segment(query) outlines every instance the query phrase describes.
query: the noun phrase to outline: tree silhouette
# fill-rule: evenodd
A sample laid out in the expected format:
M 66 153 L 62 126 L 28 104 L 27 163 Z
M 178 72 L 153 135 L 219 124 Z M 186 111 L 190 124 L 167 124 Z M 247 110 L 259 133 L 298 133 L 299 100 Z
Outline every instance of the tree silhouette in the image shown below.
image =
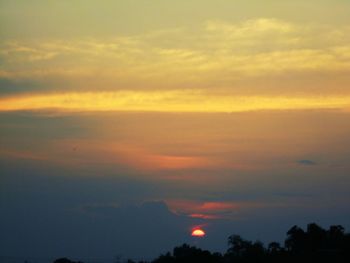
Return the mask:
M 277 242 L 271 242 L 270 244 L 269 242 L 268 248 L 268 252 L 271 254 L 276 254 L 281 252 L 282 250 L 281 245 Z
M 346 263 L 350 262 L 350 234 L 345 232 L 344 226 L 336 225 L 331 225 L 327 231 L 315 223 L 311 223 L 307 225 L 306 231 L 296 225 L 290 228 L 287 232 L 287 236 L 283 247 L 277 242 L 271 242 L 265 249 L 264 244 L 259 241 L 252 242 L 234 234 L 228 237 L 228 248 L 226 254 L 215 253 L 185 244 L 174 248 L 172 252 L 168 252 L 153 260 L 152 263 L 282 263 L 306 262 L 329 263 Z M 65 258 L 61 258 L 54 261 L 54 263 L 78 263 Z M 136 261 L 128 260 L 127 263 L 136 263 Z M 146 263 L 144 260 L 137 263 Z
M 79 261 L 78 262 L 72 261 L 67 258 L 61 258 L 57 259 L 53 262 L 56 263 L 83 263 Z
M 174 248 L 172 256 L 169 252 L 167 254 L 163 255 L 162 255 L 153 261 L 153 263 L 163 263 L 167 262 L 178 263 L 212 263 L 221 262 L 221 254 L 217 253 L 212 254 L 212 253 L 206 250 L 204 250 L 185 244 L 181 245 L 183 246 L 176 247 Z
M 253 242 L 245 240 L 238 235 L 233 235 L 228 238 L 228 242 L 229 248 L 226 254 L 225 255 L 226 261 L 231 262 L 259 262 L 263 260 L 264 260 L 266 252 L 263 244 L 259 241 Z
M 227 252 L 228 254 L 232 254 L 234 256 L 239 257 L 243 255 L 251 245 L 251 242 L 243 239 L 241 236 L 237 235 L 233 235 L 228 238 L 228 242 L 229 248 Z
M 304 247 L 305 247 L 305 233 L 302 229 L 295 225 L 287 232 L 287 238 L 285 242 L 285 247 L 286 247 L 288 251 L 292 252 L 294 254 L 298 254 L 302 252 Z

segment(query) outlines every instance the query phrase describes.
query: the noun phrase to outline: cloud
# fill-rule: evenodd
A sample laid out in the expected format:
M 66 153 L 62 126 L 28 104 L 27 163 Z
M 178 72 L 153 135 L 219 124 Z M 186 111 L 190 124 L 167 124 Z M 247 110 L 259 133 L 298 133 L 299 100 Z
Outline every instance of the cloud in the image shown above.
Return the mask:
M 217 37 L 222 38 L 219 40 L 227 40 L 223 42 L 227 45 L 229 44 L 233 47 L 240 45 L 244 47 L 255 46 L 253 45 L 259 46 L 262 40 L 266 41 L 268 37 L 274 37 L 268 42 L 271 44 L 277 43 L 282 45 L 291 44 L 295 41 L 295 36 L 301 29 L 299 26 L 282 20 L 271 18 L 258 18 L 248 20 L 234 24 L 223 21 L 207 21 L 205 28 L 207 32 L 213 34 Z M 236 41 L 231 44 L 228 40 Z
M 297 161 L 298 164 L 309 166 L 316 165 L 317 163 L 311 160 L 304 159 L 302 160 Z
M 118 111 L 151 112 L 239 112 L 263 110 L 294 110 L 317 109 L 348 109 L 350 104 L 350 96 L 332 96 L 324 97 L 320 96 L 298 97 L 237 96 L 219 95 L 209 94 L 199 90 L 180 90 L 158 91 L 125 91 L 115 92 L 79 92 L 46 94 L 14 96 L 0 99 L 0 111 L 42 110 L 81 112 Z
M 181 215 L 185 215 L 194 218 L 198 218 L 211 220 L 214 219 L 234 219 L 237 215 L 238 211 L 243 207 L 251 206 L 252 204 L 241 202 L 232 202 L 210 201 L 203 202 L 191 200 L 166 200 L 166 202 L 172 211 L 176 213 Z
M 253 89 L 255 94 L 263 94 L 271 84 L 281 94 L 291 95 L 301 91 L 305 92 L 305 88 L 298 85 L 303 74 L 317 76 L 311 85 L 316 86 L 325 85 L 322 76 L 329 73 L 328 79 L 333 80 L 349 73 L 350 63 L 349 26 L 334 27 L 329 25 L 317 26 L 309 24 L 303 25 L 273 18 L 258 18 L 234 23 L 211 20 L 195 28 L 171 28 L 127 36 L 120 35 L 115 37 L 26 40 L 13 40 L 0 43 L 0 58 L 3 62 L 0 68 L 0 76 L 12 80 L 28 80 L 46 84 L 47 90 L 64 90 L 71 89 L 75 91 L 100 90 L 136 90 L 209 89 L 213 92 L 222 90 L 227 94 L 246 93 L 247 85 L 242 80 L 252 80 L 248 90 Z M 321 93 L 326 95 L 338 93 L 349 93 L 347 82 L 341 84 L 338 80 L 336 92 L 330 83 Z M 279 81 L 272 84 L 271 80 L 283 76 L 292 76 L 294 85 L 287 86 Z M 266 77 L 266 83 L 254 82 L 254 78 Z
M 7 160 L 25 161 L 30 161 L 37 164 L 44 160 L 46 165 L 52 165 L 75 169 L 83 167 L 90 167 L 91 171 L 101 170 L 105 172 L 111 170 L 121 172 L 131 177 L 155 178 L 161 180 L 190 180 L 189 175 L 183 176 L 182 173 L 189 173 L 206 169 L 209 171 L 217 170 L 223 167 L 224 163 L 215 158 L 201 154 L 187 154 L 183 152 L 173 153 L 171 151 L 162 153 L 162 148 L 154 147 L 151 148 L 141 144 L 117 142 L 110 142 L 105 140 L 87 139 L 57 139 L 46 141 L 44 147 L 37 145 L 33 148 L 29 149 L 20 145 L 3 145 L 3 149 L 0 152 L 0 158 Z

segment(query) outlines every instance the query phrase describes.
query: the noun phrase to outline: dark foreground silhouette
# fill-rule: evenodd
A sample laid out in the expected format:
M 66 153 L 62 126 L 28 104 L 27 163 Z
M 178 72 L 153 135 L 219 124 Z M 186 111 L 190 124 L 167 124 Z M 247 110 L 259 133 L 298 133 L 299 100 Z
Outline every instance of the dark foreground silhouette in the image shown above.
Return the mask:
M 252 242 L 244 239 L 238 235 L 231 235 L 228 239 L 228 249 L 226 253 L 213 253 L 185 244 L 174 248 L 172 253 L 170 252 L 160 256 L 152 261 L 152 263 L 228 263 L 272 262 L 270 263 L 308 262 L 312 263 L 325 262 L 350 262 L 350 233 L 345 233 L 345 229 L 339 225 L 330 226 L 327 231 L 314 223 L 310 223 L 305 231 L 297 226 L 293 226 L 287 233 L 287 237 L 283 246 L 276 242 L 271 242 L 266 248 L 261 241 Z M 65 258 L 54 260 L 54 263 L 83 263 L 81 262 L 75 262 Z M 137 262 L 128 259 L 127 263 L 135 263 Z M 138 263 L 146 263 L 143 261 L 139 261 Z

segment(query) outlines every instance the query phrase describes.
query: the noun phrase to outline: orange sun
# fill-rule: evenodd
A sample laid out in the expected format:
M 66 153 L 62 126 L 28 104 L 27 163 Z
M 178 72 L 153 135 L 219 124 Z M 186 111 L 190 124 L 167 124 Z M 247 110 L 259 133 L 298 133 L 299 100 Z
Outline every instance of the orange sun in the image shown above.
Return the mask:
M 191 234 L 191 236 L 198 237 L 204 237 L 206 233 L 201 229 L 194 229 Z

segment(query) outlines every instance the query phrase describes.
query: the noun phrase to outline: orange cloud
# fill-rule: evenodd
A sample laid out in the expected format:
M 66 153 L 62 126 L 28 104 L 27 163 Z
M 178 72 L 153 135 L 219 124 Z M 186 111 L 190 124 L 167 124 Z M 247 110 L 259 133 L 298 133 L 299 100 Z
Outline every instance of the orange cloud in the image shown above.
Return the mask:
M 220 217 L 216 215 L 212 215 L 204 214 L 194 213 L 196 214 L 189 214 L 188 216 L 192 218 L 208 219 L 219 219 Z
M 205 158 L 201 157 L 183 156 L 156 155 L 149 154 L 142 157 L 142 156 L 135 162 L 136 166 L 139 163 L 142 168 L 153 169 L 159 169 L 163 170 L 172 169 L 178 169 L 199 168 L 204 167 L 210 165 L 210 161 Z
M 222 202 L 205 202 L 199 206 L 199 209 L 203 211 L 223 211 L 229 209 L 235 209 L 239 207 L 238 204 L 234 203 Z
M 156 149 L 151 150 L 141 145 L 135 146 L 135 145 L 119 143 L 110 143 L 105 141 L 87 140 L 59 140 L 45 145 L 45 148 L 38 148 L 31 151 L 0 151 L 0 155 L 8 156 L 11 158 L 44 159 L 49 162 L 58 163 L 65 165 L 78 167 L 84 165 L 107 165 L 123 167 L 140 171 L 145 172 L 169 170 L 179 170 L 205 168 L 215 167 L 220 166 L 215 161 L 207 157 L 191 155 L 176 155 L 165 153 L 157 153 Z
M 240 209 L 241 206 L 246 206 L 247 204 L 240 203 L 234 202 L 202 202 L 190 200 L 166 200 L 167 205 L 169 206 L 172 211 L 176 213 L 185 214 L 192 218 L 211 219 L 215 219 L 224 218 L 228 215 L 232 215 L 232 213 Z
M 206 157 L 196 156 L 184 156 L 165 154 L 158 154 L 151 151 L 145 148 L 139 147 L 131 147 L 127 145 L 121 146 L 119 145 L 112 150 L 117 154 L 118 157 L 121 162 L 134 168 L 145 170 L 176 170 L 196 168 L 206 168 L 215 166 L 215 162 Z

